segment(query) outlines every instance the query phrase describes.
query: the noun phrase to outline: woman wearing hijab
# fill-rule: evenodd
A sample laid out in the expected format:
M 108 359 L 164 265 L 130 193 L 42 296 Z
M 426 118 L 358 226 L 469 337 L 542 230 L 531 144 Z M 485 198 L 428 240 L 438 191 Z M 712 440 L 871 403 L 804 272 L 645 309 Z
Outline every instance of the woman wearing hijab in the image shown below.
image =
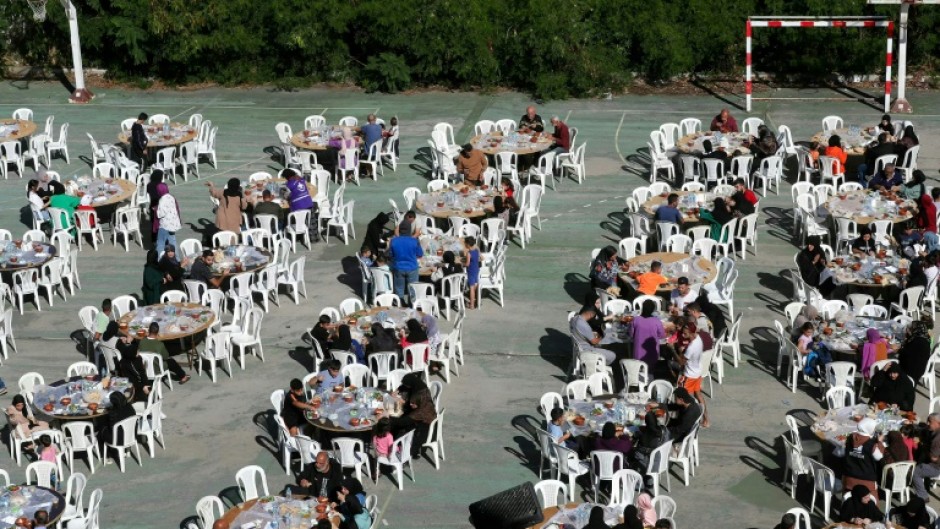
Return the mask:
M 625 458 L 629 455 L 633 448 L 633 444 L 628 435 L 622 433 L 618 433 L 616 425 L 612 422 L 606 422 L 603 427 L 601 435 L 596 438 L 594 444 L 594 450 L 607 450 L 619 452 L 623 454 Z
M 388 352 L 396 352 L 397 344 L 394 337 L 390 331 L 386 329 L 379 323 L 373 323 L 371 329 L 371 336 L 367 348 L 369 353 Z
M 410 431 L 415 430 L 412 446 L 412 457 L 416 458 L 424 441 L 427 437 L 430 424 L 436 419 L 437 414 L 430 390 L 424 381 L 421 373 L 412 372 L 403 377 L 401 386 L 397 389 L 403 400 L 403 416 L 391 418 L 394 437 L 398 438 Z
M 186 272 L 183 264 L 178 260 L 176 250 L 173 246 L 169 246 L 165 251 L 159 261 L 159 268 L 164 277 L 163 292 L 170 290 L 175 290 L 186 291 L 182 280 Z
M 657 514 L 653 505 L 652 498 L 648 493 L 642 492 L 637 498 L 636 503 L 638 508 L 641 521 L 645 527 L 651 527 L 655 526 L 657 519 Z
M 637 469 L 644 473 L 648 466 L 650 453 L 664 443 L 669 440 L 669 433 L 667 427 L 660 425 L 655 413 L 646 413 L 644 420 L 644 425 L 641 429 L 631 452 L 631 458 L 633 462 L 633 468 Z
M 712 218 L 721 225 L 723 225 L 732 220 L 734 217 L 727 205 L 723 197 L 717 197 L 714 201 L 712 211 L 711 209 Z
M 598 254 L 592 263 L 589 275 L 591 282 L 591 288 L 600 288 L 605 290 L 609 288 L 617 285 L 617 280 L 620 267 L 617 258 L 617 249 L 612 246 L 605 246 Z
M 905 288 L 909 288 L 919 286 L 926 288 L 928 285 L 928 279 L 921 263 L 916 261 L 911 263 L 908 275 L 906 277 Z
M 826 259 L 825 255 L 821 249 L 819 237 L 814 236 L 808 238 L 804 249 L 799 252 L 796 259 L 800 275 L 803 280 L 814 287 L 818 287 L 820 280 L 820 273 L 825 269 L 826 263 Z
M 911 457 L 910 451 L 900 431 L 895 430 L 888 433 L 886 437 L 886 451 L 882 460 L 883 466 L 895 463 L 910 461 Z
M 900 193 L 904 198 L 911 200 L 917 200 L 923 195 L 927 194 L 927 189 L 925 184 L 926 176 L 920 169 L 913 171 L 911 181 L 901 186 Z
M 410 345 L 422 343 L 429 344 L 428 336 L 425 330 L 417 320 L 412 318 L 406 322 L 406 328 L 400 339 L 400 345 L 403 350 Z M 412 359 L 406 357 L 405 361 L 410 364 Z M 425 363 L 428 359 L 428 354 L 425 352 Z
M 927 322 L 916 320 L 908 327 L 906 336 L 898 351 L 897 356 L 900 368 L 903 373 L 915 380 L 920 380 L 926 371 L 931 352 L 930 328 Z
M 147 186 L 146 191 L 150 200 L 152 241 L 156 241 L 160 224 L 157 212 L 160 196 L 158 193 L 158 186 L 163 183 L 164 174 L 162 170 L 157 169 L 151 172 L 150 179 Z
M 874 419 L 866 418 L 857 423 L 857 431 L 846 437 L 843 476 L 843 490 L 849 490 L 858 485 L 865 487 L 877 500 L 877 481 L 880 476 L 878 469 L 878 462 L 882 459 L 885 448 L 874 434 L 877 423 Z
M 802 333 L 802 327 L 807 323 L 811 323 L 815 324 L 819 317 L 818 310 L 812 304 L 805 304 L 796 317 L 791 327 L 791 331 L 793 340 L 796 341 Z
M 122 392 L 112 392 L 109 399 L 111 405 L 107 417 L 107 427 L 103 429 L 102 434 L 105 443 L 123 443 L 123 438 L 113 439 L 114 430 L 114 426 L 125 419 L 135 416 L 136 412 L 125 396 Z
M 50 427 L 48 423 L 44 421 L 38 420 L 30 416 L 26 401 L 23 395 L 18 394 L 13 397 L 11 404 L 6 410 L 9 424 L 13 427 L 19 427 L 26 436 L 30 436 L 35 431 L 48 430 Z
M 870 368 L 875 362 L 887 359 L 888 345 L 886 340 L 882 337 L 877 329 L 873 328 L 869 328 L 866 332 L 866 338 L 862 348 L 862 355 L 860 368 L 865 379 L 870 379 Z
M 118 368 L 122 376 L 128 378 L 134 388 L 134 399 L 138 402 L 145 402 L 151 389 L 152 385 L 150 380 L 147 376 L 147 372 L 142 359 L 139 354 L 139 342 L 135 340 L 130 336 L 121 336 L 117 341 L 115 346 L 120 353 L 120 360 L 118 364 Z
M 883 132 L 893 136 L 894 132 L 894 126 L 892 122 L 890 114 L 884 114 L 881 119 L 878 125 L 872 129 L 872 133 L 876 136 Z
M 888 406 L 896 405 L 901 411 L 913 411 L 916 395 L 914 384 L 908 376 L 902 372 L 901 368 L 896 364 L 891 364 L 884 370 L 877 372 L 871 380 L 872 390 L 872 397 L 870 403 L 874 405 L 883 403 Z
M 924 194 L 919 197 L 917 215 L 915 221 L 918 228 L 924 230 L 935 233 L 937 232 L 937 225 L 936 221 L 937 211 L 936 205 L 931 195 Z
M 363 245 L 369 248 L 373 254 L 376 256 L 385 251 L 387 247 L 388 239 L 386 231 L 386 226 L 389 220 L 388 214 L 384 212 L 380 212 L 376 217 L 371 220 L 367 226 Z
M 358 363 L 365 364 L 366 360 L 365 356 L 365 352 L 360 342 L 352 338 L 349 325 L 342 324 L 337 327 L 337 334 L 331 345 L 331 349 L 335 350 L 351 352 L 355 354 Z
M 145 267 L 143 273 L 142 296 L 144 305 L 153 305 L 159 302 L 165 275 L 161 272 L 157 258 L 157 250 L 149 250 L 147 254 Z
M 884 522 L 884 515 L 879 509 L 877 505 L 877 498 L 873 498 L 869 492 L 868 488 L 863 485 L 856 485 L 851 488 L 851 496 L 848 500 L 844 501 L 840 510 L 840 521 L 853 524 L 865 526 L 875 522 Z
M 634 318 L 632 322 L 633 348 L 633 358 L 644 361 L 648 366 L 651 372 L 655 365 L 660 360 L 660 343 L 666 336 L 662 321 L 654 315 L 656 307 L 652 300 L 645 300 L 642 306 L 640 316 Z
M 340 525 L 340 529 L 369 529 L 372 522 L 371 517 L 364 507 L 363 507 L 367 499 L 362 486 L 358 479 L 354 478 L 345 478 L 337 494 L 338 499 L 340 503 L 338 509 L 342 517 Z
M 934 526 L 930 521 L 930 517 L 923 499 L 916 495 L 912 495 L 905 507 L 895 507 L 892 511 L 893 515 L 892 517 L 895 524 L 906 529 L 930 529 Z
M 226 187 L 223 189 L 216 188 L 212 182 L 207 182 L 211 196 L 219 201 L 219 205 L 216 210 L 216 226 L 218 230 L 240 233 L 242 220 L 241 214 L 247 208 L 247 202 L 243 194 L 240 182 L 236 177 L 228 180 Z
M 636 506 L 632 505 L 628 505 L 624 508 L 623 515 L 623 522 L 614 526 L 613 529 L 644 529 L 644 524 L 640 519 L 639 512 Z
M 699 306 L 703 315 L 712 323 L 712 334 L 719 337 L 727 328 L 727 324 L 725 315 L 721 308 L 714 304 L 709 300 L 707 292 L 705 292 L 703 288 L 702 292 L 695 301 Z
M 896 151 L 899 160 L 903 161 L 905 155 L 908 150 L 913 147 L 919 145 L 919 139 L 914 131 L 913 126 L 909 125 L 903 129 L 904 130 L 900 139 L 896 142 Z
M 582 529 L 610 529 L 610 526 L 606 524 L 605 519 L 604 521 L 605 512 L 604 508 L 599 506 L 595 506 L 590 510 L 588 524 Z

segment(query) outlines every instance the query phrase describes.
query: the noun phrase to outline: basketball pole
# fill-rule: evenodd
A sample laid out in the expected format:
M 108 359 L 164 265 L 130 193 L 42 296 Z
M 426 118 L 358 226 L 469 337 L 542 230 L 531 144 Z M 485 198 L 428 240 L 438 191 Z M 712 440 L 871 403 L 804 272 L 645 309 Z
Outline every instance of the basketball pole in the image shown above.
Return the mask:
M 891 107 L 891 112 L 904 113 L 911 113 L 914 111 L 906 98 L 906 58 L 908 35 L 908 21 L 910 4 L 905 2 L 901 4 L 900 8 L 899 23 L 899 33 L 898 40 L 899 44 L 898 55 L 897 92 L 897 96 Z
M 70 38 L 75 86 L 74 90 L 70 96 L 69 101 L 73 103 L 88 103 L 94 98 L 94 94 L 86 88 L 82 62 L 77 14 L 77 10 L 71 0 L 61 0 L 61 4 L 65 10 L 69 25 Z

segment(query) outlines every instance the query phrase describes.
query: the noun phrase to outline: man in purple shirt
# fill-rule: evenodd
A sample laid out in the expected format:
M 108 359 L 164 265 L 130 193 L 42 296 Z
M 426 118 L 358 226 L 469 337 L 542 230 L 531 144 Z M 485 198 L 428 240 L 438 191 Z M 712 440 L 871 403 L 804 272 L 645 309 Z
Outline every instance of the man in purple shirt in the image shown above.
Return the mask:
M 312 229 L 314 241 L 318 239 L 317 227 L 318 207 L 316 203 L 310 195 L 305 181 L 297 171 L 287 168 L 282 173 L 286 180 L 286 186 L 289 191 L 289 206 L 291 212 L 306 210 L 311 211 L 308 220 L 308 228 Z

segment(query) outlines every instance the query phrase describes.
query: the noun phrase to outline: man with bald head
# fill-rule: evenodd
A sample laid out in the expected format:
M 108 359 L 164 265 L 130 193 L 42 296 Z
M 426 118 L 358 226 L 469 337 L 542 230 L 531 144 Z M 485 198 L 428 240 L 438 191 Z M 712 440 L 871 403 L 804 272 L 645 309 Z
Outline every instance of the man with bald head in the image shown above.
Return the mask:
M 544 123 L 542 117 L 536 113 L 536 109 L 535 106 L 528 106 L 525 113 L 520 120 L 518 130 L 523 131 L 536 132 L 540 133 L 544 131 Z
M 327 497 L 332 501 L 337 501 L 337 493 L 344 479 L 342 468 L 339 463 L 329 458 L 327 451 L 322 451 L 317 454 L 314 465 L 305 466 L 298 479 L 298 485 L 308 494 L 312 497 Z
M 361 132 L 363 136 L 365 153 L 368 157 L 369 150 L 372 145 L 373 144 L 381 141 L 383 137 L 382 134 L 383 130 L 382 126 L 377 123 L 377 118 L 374 113 L 367 116 L 367 123 L 360 128 Z

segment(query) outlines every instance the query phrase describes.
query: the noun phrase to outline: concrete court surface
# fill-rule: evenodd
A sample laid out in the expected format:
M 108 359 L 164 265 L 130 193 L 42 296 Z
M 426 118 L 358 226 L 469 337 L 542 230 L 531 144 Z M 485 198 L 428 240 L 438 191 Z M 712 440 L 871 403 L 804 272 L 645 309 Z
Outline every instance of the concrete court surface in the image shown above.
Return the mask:
M 219 168 L 201 164 L 202 178 L 170 187 L 180 203 L 185 226 L 178 240 L 194 236 L 213 218 L 203 181 L 222 182 L 261 170 L 276 171 L 280 166 L 265 150 L 277 143 L 273 125 L 282 120 L 299 129 L 306 115 L 324 113 L 330 122 L 375 111 L 384 119 L 397 114 L 402 122 L 401 164 L 397 172 L 347 188 L 346 200 L 355 200 L 357 240 L 345 246 L 335 237 L 306 251 L 308 297 L 296 306 L 286 298 L 264 318 L 265 363 L 249 357 L 246 371 L 236 368 L 233 379 L 222 373 L 217 385 L 202 376 L 166 394 L 166 450 L 158 448 L 155 460 L 145 455 L 142 467 L 131 460 L 123 476 L 112 463 L 91 475 L 80 461 L 77 468 L 89 475 L 89 489 L 103 488 L 102 528 L 171 528 L 195 513 L 195 502 L 202 496 L 232 491 L 235 471 L 247 464 L 263 466 L 273 493 L 289 481 L 274 454 L 266 421 L 271 391 L 306 373 L 309 357 L 300 336 L 324 306 L 336 306 L 353 292 L 359 276 L 346 274 L 340 261 L 356 252 L 367 222 L 393 198 L 401 205 L 404 187 L 425 187 L 426 164 L 415 153 L 426 146 L 431 126 L 443 120 L 453 124 L 459 144 L 468 138 L 477 119 L 519 118 L 530 99 L 522 94 L 428 93 L 390 96 L 322 89 L 285 93 L 261 88 L 158 92 L 98 88 L 96 101 L 86 106 L 69 105 L 60 84 L 8 82 L 0 85 L 0 115 L 7 116 L 17 107 L 32 107 L 38 123 L 54 113 L 56 126 L 69 121 L 71 165 L 57 158 L 52 166 L 65 177 L 89 173 L 87 132 L 103 143 L 115 140 L 120 121 L 141 111 L 165 113 L 181 120 L 198 111 L 218 126 Z M 707 123 L 726 103 L 712 96 L 625 96 L 607 100 L 552 101 L 538 107 L 545 120 L 555 113 L 581 130 L 577 142 L 587 142 L 588 179 L 581 185 L 565 179 L 543 199 L 542 226 L 527 249 L 510 247 L 505 308 L 488 299 L 468 317 L 465 336 L 467 363 L 444 391 L 446 460 L 438 471 L 426 461 L 416 463 L 416 483 L 408 480 L 400 493 L 387 476 L 365 488 L 378 495 L 383 528 L 469 527 L 467 505 L 527 480 L 535 481 L 538 452 L 529 431 L 540 422 L 538 399 L 546 391 L 561 391 L 569 350 L 565 314 L 578 307 L 585 291 L 590 249 L 619 241 L 625 196 L 648 179 L 643 155 L 649 132 L 664 122 L 695 116 Z M 795 409 L 819 410 L 818 390 L 804 385 L 794 394 L 772 375 L 776 348 L 766 331 L 790 296 L 789 282 L 779 272 L 792 266 L 789 184 L 783 184 L 780 194 L 765 198 L 757 251 L 738 263 L 742 272 L 736 288 L 736 311 L 745 313 L 742 330 L 743 362 L 737 370 L 729 368 L 723 385 L 716 385 L 709 406 L 713 426 L 701 434 L 702 463 L 688 488 L 674 475 L 670 495 L 677 499 L 679 527 L 771 527 L 786 509 L 810 502 L 805 483 L 795 502 L 778 483 L 782 472 L 776 438 L 785 429 L 784 412 Z M 128 254 L 108 242 L 96 252 L 86 246 L 79 260 L 83 289 L 50 309 L 44 300 L 41 313 L 29 304 L 25 315 L 14 317 L 19 352 L 3 363 L 0 374 L 13 389 L 0 402 L 7 406 L 21 374 L 38 370 L 49 382 L 62 377 L 68 364 L 81 359 L 68 335 L 79 328 L 77 309 L 120 294 L 139 294 L 144 251 L 134 246 Z M 882 112 L 859 103 L 761 102 L 753 114 L 775 125 L 788 124 L 799 141 L 819 131 L 822 116 L 839 113 L 850 123 L 873 125 Z M 914 120 L 923 146 L 919 165 L 933 178 L 938 167 L 936 135 L 940 125 L 940 96 L 913 92 Z M 0 226 L 19 234 L 29 228 L 21 221 L 25 180 L 0 181 Z M 23 470 L 0 454 L 0 465 L 17 481 L 23 481 Z M 920 397 L 917 409 L 923 414 L 927 399 Z M 746 113 L 733 110 L 740 123 Z

